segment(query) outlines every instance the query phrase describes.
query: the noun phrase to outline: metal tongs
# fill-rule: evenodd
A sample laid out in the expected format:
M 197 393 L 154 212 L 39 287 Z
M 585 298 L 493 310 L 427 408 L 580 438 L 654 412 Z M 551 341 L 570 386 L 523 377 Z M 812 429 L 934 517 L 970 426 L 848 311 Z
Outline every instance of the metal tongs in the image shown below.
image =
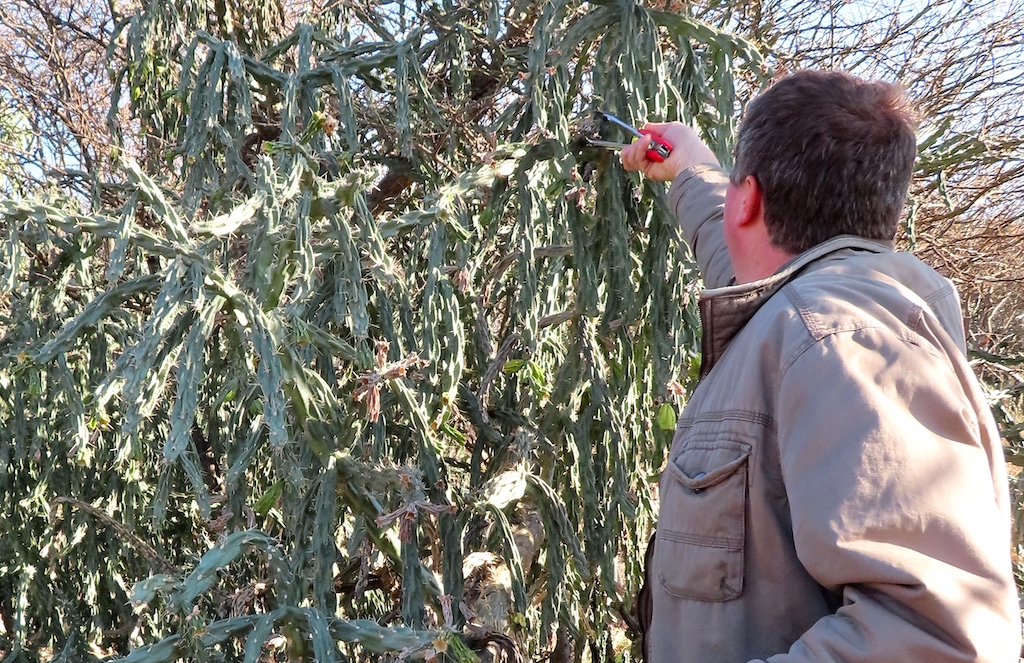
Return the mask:
M 647 158 L 652 161 L 661 162 L 668 158 L 673 148 L 671 144 L 663 138 L 648 131 L 641 131 L 611 114 L 601 111 L 596 112 L 609 121 L 619 126 L 639 138 L 650 140 L 650 146 L 647 152 Z M 629 144 L 588 138 L 585 143 L 589 146 L 616 150 L 620 150 Z

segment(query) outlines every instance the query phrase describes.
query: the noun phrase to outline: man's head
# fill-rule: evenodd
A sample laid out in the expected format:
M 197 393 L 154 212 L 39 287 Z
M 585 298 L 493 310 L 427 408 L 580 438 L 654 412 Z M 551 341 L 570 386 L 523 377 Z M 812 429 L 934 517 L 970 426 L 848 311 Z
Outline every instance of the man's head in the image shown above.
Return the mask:
M 892 240 L 899 223 L 916 156 L 915 121 L 903 88 L 885 82 L 865 82 L 842 72 L 806 70 L 784 77 L 749 104 L 738 135 L 735 167 L 729 179 L 738 187 L 751 175 L 760 190 L 765 225 L 772 244 L 790 254 L 798 254 L 837 235 L 850 234 L 873 239 Z

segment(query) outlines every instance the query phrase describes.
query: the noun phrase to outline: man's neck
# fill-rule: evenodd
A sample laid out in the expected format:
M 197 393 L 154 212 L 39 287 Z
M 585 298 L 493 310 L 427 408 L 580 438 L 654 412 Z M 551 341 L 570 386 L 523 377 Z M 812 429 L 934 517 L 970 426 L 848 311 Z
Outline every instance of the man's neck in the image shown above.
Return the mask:
M 732 256 L 735 275 L 738 284 L 747 283 L 764 279 L 770 277 L 795 256 L 773 244 L 765 236 L 764 241 L 759 242 L 748 250 L 746 246 L 741 249 L 742 255 Z

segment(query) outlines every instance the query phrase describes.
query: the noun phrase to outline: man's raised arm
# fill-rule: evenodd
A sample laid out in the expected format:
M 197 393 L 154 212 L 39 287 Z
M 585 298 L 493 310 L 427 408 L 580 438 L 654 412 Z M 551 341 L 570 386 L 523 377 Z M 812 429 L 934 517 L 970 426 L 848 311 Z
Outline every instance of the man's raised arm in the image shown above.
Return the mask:
M 670 157 L 661 163 L 647 158 L 645 141 L 639 140 L 622 151 L 621 159 L 625 169 L 640 171 L 652 180 L 672 182 L 669 201 L 695 256 L 707 289 L 731 285 L 735 281 L 733 268 L 722 231 L 722 221 L 728 178 L 712 151 L 704 144 L 693 130 L 679 122 L 666 123 L 648 123 L 643 129 L 664 137 L 673 147 Z

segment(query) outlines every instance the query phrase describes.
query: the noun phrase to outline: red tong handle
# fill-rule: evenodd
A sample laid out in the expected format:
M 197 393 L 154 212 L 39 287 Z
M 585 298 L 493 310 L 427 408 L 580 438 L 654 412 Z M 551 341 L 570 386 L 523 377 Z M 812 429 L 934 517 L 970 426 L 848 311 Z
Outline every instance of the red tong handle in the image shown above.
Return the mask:
M 650 139 L 651 145 L 646 154 L 647 158 L 651 161 L 658 162 L 662 162 L 666 160 L 674 147 L 670 143 L 660 136 L 648 130 L 640 130 L 639 132 Z

